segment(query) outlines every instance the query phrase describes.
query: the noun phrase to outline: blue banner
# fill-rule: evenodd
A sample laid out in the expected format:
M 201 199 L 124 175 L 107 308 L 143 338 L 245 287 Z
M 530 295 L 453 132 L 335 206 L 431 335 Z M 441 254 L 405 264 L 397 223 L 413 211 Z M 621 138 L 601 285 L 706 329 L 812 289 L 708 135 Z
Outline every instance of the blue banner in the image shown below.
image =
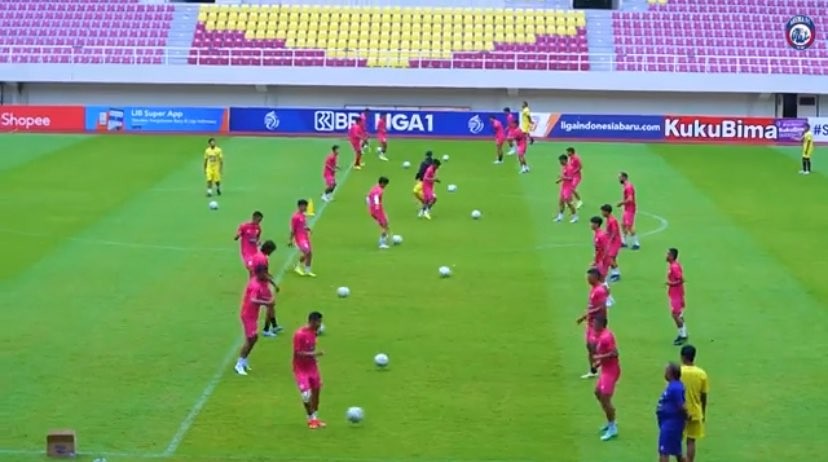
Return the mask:
M 287 109 L 265 108 L 240 108 L 232 107 L 230 111 L 230 133 L 269 133 L 274 135 L 303 134 L 345 134 L 353 118 L 359 116 L 360 112 L 356 110 L 332 109 Z M 369 132 L 374 132 L 377 120 L 385 118 L 389 135 L 399 136 L 492 137 L 492 131 L 488 117 L 495 113 L 458 111 L 374 111 L 369 114 Z M 502 114 L 497 114 L 498 118 L 502 119 Z
M 197 133 L 218 133 L 227 131 L 227 108 L 221 108 L 181 107 L 107 106 L 86 106 L 86 130 L 98 132 L 166 132 Z
M 549 138 L 577 139 L 626 140 L 664 140 L 665 116 L 607 115 L 579 114 L 560 114 L 548 134 Z

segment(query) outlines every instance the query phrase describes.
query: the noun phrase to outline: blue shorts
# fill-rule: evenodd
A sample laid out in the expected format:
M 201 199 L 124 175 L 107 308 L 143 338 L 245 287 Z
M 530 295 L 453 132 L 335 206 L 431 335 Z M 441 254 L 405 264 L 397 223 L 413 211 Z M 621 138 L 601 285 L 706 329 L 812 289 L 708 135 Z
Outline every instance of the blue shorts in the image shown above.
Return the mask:
M 658 447 L 658 451 L 660 455 L 677 456 L 682 456 L 683 431 L 679 428 L 665 427 L 661 427 L 659 434 Z

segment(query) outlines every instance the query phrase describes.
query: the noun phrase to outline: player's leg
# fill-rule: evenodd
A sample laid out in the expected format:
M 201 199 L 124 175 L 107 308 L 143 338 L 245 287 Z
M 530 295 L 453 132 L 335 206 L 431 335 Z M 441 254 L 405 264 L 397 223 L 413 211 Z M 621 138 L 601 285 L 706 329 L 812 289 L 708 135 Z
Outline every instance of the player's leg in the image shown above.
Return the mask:
M 618 251 L 613 247 L 613 251 L 610 257 L 610 267 L 609 280 L 612 282 L 616 282 L 620 280 L 621 276 L 620 269 L 618 265 L 617 259 Z
M 587 338 L 586 343 L 586 348 L 588 356 L 588 364 L 589 372 L 581 376 L 582 379 L 587 379 L 594 378 L 598 376 L 598 369 L 595 364 L 593 357 L 595 353 L 595 345 L 592 338 L 589 329 L 586 334 Z
M 565 208 L 565 203 L 563 194 L 562 192 L 559 196 L 559 201 L 558 203 L 559 207 L 559 211 L 554 221 L 559 222 L 563 220 Z
M 571 214 L 571 216 L 570 223 L 574 223 L 578 222 L 579 218 L 577 212 L 577 210 L 572 200 L 570 194 L 570 198 L 568 202 L 567 201 L 567 206 Z
M 802 156 L 801 161 L 801 169 L 799 173 L 802 174 L 806 173 L 807 169 L 807 163 L 808 159 L 804 156 Z
M 671 316 L 675 324 L 678 331 L 678 334 L 673 343 L 677 346 L 684 344 L 688 340 L 687 333 L 687 327 L 683 317 L 683 308 L 680 306 L 681 302 L 677 300 L 671 300 Z
M 687 437 L 686 442 L 686 462 L 694 462 L 696 453 L 696 438 Z
M 607 420 L 606 430 L 602 436 L 601 439 L 605 441 L 615 437 L 618 435 L 618 430 L 616 424 L 616 410 L 612 402 L 612 391 L 606 389 L 611 387 L 609 384 L 602 384 L 599 378 L 599 390 L 596 391 L 596 395 L 603 410 Z M 607 381 L 613 380 L 610 377 Z
M 241 348 L 237 362 L 234 369 L 240 375 L 247 375 L 247 371 L 250 370 L 248 362 L 248 358 L 252 350 L 258 339 L 256 331 L 257 318 L 242 318 L 245 334 L 245 341 Z
M 308 243 L 303 251 L 304 261 L 304 271 L 306 276 L 315 277 L 315 275 L 312 270 L 312 258 L 313 254 L 310 245 Z
M 211 197 L 213 193 L 214 173 L 211 168 L 210 170 L 209 168 L 205 171 L 206 183 L 206 189 L 207 189 L 206 193 L 207 197 Z
M 494 163 L 497 164 L 502 164 L 504 155 L 503 150 L 503 142 L 501 141 L 496 141 L 496 159 Z
M 811 172 L 811 158 L 809 157 L 805 159 L 805 170 L 806 174 L 810 174 Z
M 516 151 L 516 146 L 514 142 L 515 141 L 509 140 L 508 142 L 509 148 L 508 155 L 515 155 Z
M 311 401 L 312 417 L 312 421 L 316 426 L 318 428 L 322 428 L 326 427 L 326 423 L 320 419 L 318 415 L 319 411 L 321 391 L 321 384 L 319 380 L 315 380 L 315 383 L 312 383 L 313 388 L 311 390 Z

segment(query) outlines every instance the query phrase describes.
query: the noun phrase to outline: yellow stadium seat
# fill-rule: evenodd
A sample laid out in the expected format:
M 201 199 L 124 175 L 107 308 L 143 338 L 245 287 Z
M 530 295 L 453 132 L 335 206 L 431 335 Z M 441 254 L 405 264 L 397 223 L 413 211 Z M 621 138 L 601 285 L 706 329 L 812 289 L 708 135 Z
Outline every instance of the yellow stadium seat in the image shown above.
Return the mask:
M 258 40 L 264 40 L 266 37 L 266 35 L 264 31 L 257 31 L 255 34 L 255 38 Z
M 565 26 L 566 24 L 566 18 L 563 16 L 557 16 L 555 22 L 556 27 Z
M 566 28 L 566 35 L 569 36 L 576 36 L 577 34 L 577 28 L 574 26 L 570 26 Z
M 566 27 L 561 25 L 556 27 L 555 32 L 556 35 L 562 36 L 566 35 Z
M 276 32 L 274 31 L 269 30 L 265 32 L 265 35 L 266 39 L 271 40 L 273 40 L 277 38 L 276 36 Z
M 200 22 L 204 22 L 206 21 L 208 17 L 208 13 L 205 11 L 200 11 L 198 15 L 197 20 Z
M 586 26 L 586 22 L 584 17 L 580 17 L 576 18 L 576 26 L 579 27 L 584 27 Z

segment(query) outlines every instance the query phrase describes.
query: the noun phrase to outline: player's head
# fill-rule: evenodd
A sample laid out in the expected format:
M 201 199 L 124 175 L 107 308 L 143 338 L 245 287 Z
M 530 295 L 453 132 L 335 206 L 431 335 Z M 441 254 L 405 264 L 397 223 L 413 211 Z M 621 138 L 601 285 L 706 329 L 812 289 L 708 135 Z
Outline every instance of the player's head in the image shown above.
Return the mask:
M 264 281 L 268 279 L 269 275 L 268 274 L 268 269 L 266 265 L 259 265 L 254 268 L 254 275 L 256 279 L 260 281 Z
M 512 120 L 510 124 L 511 127 L 513 128 L 517 128 L 519 126 L 519 122 L 516 120 Z
M 254 211 L 252 215 L 252 220 L 253 222 L 258 224 L 259 223 L 263 220 L 263 213 L 259 211 Z
M 308 326 L 315 331 L 318 330 L 322 323 L 323 315 L 319 311 L 314 311 L 308 314 Z
M 603 204 L 600 209 L 603 217 L 609 217 L 612 213 L 613 209 L 611 205 L 609 204 Z
M 525 108 L 529 106 L 528 102 L 527 101 L 523 101 L 522 103 L 522 107 Z
M 680 365 L 674 362 L 669 362 L 665 369 L 665 378 L 668 382 L 671 381 L 680 380 L 681 376 L 681 369 Z
M 358 117 L 360 116 L 354 116 L 351 118 L 351 122 L 354 124 L 360 123 L 359 122 L 360 118 Z
M 366 115 L 369 113 L 369 109 L 367 108 L 366 108 L 361 112 Z
M 490 115 L 489 117 L 490 121 L 494 121 L 498 119 L 497 118 L 495 115 Z
M 601 217 L 597 216 L 593 216 L 590 220 L 590 225 L 592 230 L 596 230 L 600 228 L 601 227 L 603 223 L 603 219 Z
M 339 145 L 333 145 L 332 148 L 332 152 L 334 155 L 338 155 L 339 151 Z
M 267 240 L 262 244 L 261 248 L 261 252 L 265 254 L 265 255 L 269 255 L 276 251 L 277 247 L 277 246 L 274 241 L 270 240 Z
M 587 273 L 587 280 L 590 285 L 595 285 L 601 282 L 601 274 L 598 269 L 593 267 L 593 268 L 588 269 Z
M 504 107 L 503 111 L 506 115 L 507 114 L 511 113 L 511 111 L 509 107 Z
M 575 150 L 574 147 L 570 147 L 566 148 L 566 154 L 569 156 L 571 156 L 575 154 Z
M 682 363 L 690 365 L 694 363 L 697 351 L 695 347 L 689 344 L 682 346 L 680 351 L 680 355 Z
M 208 139 L 208 144 L 209 146 L 214 148 L 216 146 L 216 142 L 215 138 L 212 138 L 212 137 Z
M 601 332 L 606 328 L 608 324 L 608 320 L 606 316 L 599 314 L 594 317 L 592 322 L 592 326 L 595 332 Z
M 561 165 L 566 165 L 568 162 L 568 157 L 565 155 L 560 155 L 559 157 L 559 161 Z
M 668 262 L 672 262 L 677 260 L 679 253 L 678 249 L 676 248 L 669 248 L 667 251 L 666 257 L 666 261 Z
M 385 177 L 386 176 L 381 176 L 380 178 L 379 176 L 378 182 L 379 186 L 384 189 L 389 183 L 390 182 L 389 178 Z
M 425 155 L 425 159 L 428 160 L 432 159 L 433 157 L 433 152 L 431 151 L 426 151 Z
M 441 161 L 438 159 L 434 159 L 432 162 L 433 167 L 434 165 L 435 170 L 439 168 L 441 165 Z
M 810 131 L 811 127 L 810 124 L 806 123 L 805 123 L 804 127 L 804 131 L 806 132 Z
M 304 213 L 307 209 L 309 202 L 305 199 L 299 199 L 297 202 L 297 206 L 299 210 L 300 211 Z
M 619 173 L 619 182 L 623 184 L 627 182 L 629 177 L 627 173 L 622 171 L 622 172 Z

